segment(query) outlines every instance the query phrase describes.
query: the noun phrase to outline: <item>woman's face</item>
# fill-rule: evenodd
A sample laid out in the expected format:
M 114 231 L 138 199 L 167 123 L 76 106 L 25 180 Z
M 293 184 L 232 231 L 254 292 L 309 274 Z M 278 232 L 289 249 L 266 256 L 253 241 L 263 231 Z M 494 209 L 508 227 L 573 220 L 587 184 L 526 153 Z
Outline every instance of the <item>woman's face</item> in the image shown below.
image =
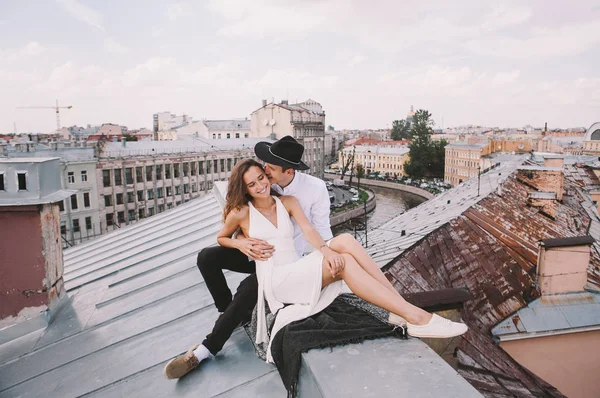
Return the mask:
M 256 166 L 253 166 L 244 173 L 243 178 L 247 190 L 249 194 L 252 198 L 260 198 L 269 197 L 270 193 L 270 184 L 264 170 L 260 167 Z

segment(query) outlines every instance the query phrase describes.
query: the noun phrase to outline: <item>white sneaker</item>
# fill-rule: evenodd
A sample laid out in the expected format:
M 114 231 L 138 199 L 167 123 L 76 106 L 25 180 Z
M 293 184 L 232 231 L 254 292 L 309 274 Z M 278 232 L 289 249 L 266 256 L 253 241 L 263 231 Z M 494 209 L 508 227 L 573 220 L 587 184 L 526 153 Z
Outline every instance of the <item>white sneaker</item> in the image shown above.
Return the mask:
M 390 312 L 389 315 L 388 319 L 388 323 L 394 325 L 405 327 L 407 326 L 407 322 L 405 319 L 394 313 Z
M 468 329 L 467 325 L 462 323 L 454 322 L 448 319 L 441 317 L 436 314 L 433 314 L 432 318 L 428 324 L 424 325 L 414 325 L 407 322 L 407 332 L 410 336 L 424 338 L 448 338 L 458 336 L 464 334 Z

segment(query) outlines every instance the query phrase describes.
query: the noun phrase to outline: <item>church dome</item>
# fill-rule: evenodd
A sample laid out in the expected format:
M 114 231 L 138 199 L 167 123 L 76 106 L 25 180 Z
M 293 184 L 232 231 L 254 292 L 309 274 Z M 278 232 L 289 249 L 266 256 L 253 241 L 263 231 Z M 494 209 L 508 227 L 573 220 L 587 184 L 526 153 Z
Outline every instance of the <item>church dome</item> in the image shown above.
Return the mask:
M 584 140 L 585 141 L 600 141 L 600 122 L 596 122 L 588 129 L 585 135 Z

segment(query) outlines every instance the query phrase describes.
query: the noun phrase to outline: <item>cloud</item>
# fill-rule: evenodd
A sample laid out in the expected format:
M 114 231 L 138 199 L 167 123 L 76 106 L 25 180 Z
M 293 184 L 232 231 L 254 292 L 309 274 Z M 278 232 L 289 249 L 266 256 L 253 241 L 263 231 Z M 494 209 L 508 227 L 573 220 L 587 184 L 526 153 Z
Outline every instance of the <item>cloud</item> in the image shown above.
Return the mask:
M 104 28 L 102 24 L 103 20 L 103 15 L 99 12 L 87 6 L 82 4 L 77 0 L 56 0 L 58 4 L 62 6 L 67 12 L 77 19 L 88 24 L 89 25 L 98 29 L 104 31 Z
M 110 38 L 105 38 L 104 43 L 104 48 L 106 52 L 117 54 L 127 54 L 131 51 L 130 50 L 129 48 L 121 44 Z
M 22 49 L 16 49 L 0 50 L 0 57 L 5 61 L 13 61 L 21 59 L 28 57 L 33 57 L 42 54 L 46 49 L 38 42 L 33 41 L 26 44 Z
M 187 4 L 184 2 L 178 2 L 176 3 L 172 3 L 167 5 L 167 18 L 172 22 L 176 21 L 180 16 L 183 16 L 187 14 Z
M 366 57 L 361 55 L 356 55 L 349 61 L 348 65 L 349 67 L 353 67 L 366 60 Z
M 491 12 L 484 17 L 483 29 L 488 30 L 496 30 L 523 23 L 529 20 L 533 16 L 533 12 L 531 8 L 522 6 L 512 7 L 508 7 L 505 5 L 497 5 Z
M 519 38 L 499 36 L 471 40 L 466 43 L 465 47 L 478 55 L 494 57 L 501 57 L 517 59 L 526 59 L 536 57 L 574 56 L 600 44 L 600 19 L 576 24 L 570 24 L 555 28 L 532 28 L 528 37 Z

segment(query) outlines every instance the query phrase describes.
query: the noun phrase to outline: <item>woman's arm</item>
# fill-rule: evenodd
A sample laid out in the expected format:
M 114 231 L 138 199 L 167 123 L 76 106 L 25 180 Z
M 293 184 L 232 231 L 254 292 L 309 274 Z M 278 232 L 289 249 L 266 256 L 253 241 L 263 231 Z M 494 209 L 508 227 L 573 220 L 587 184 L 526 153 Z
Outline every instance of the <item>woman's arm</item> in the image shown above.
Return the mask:
M 280 198 L 285 207 L 288 212 L 294 219 L 300 228 L 307 241 L 316 248 L 321 251 L 324 257 L 327 261 L 331 272 L 334 277 L 343 269 L 345 264 L 343 256 L 329 248 L 303 212 L 301 207 L 297 199 L 291 196 L 285 196 Z
M 217 237 L 217 242 L 222 246 L 230 248 L 234 248 L 240 251 L 247 256 L 256 261 L 264 261 L 271 257 L 274 251 L 274 247 L 267 242 L 259 239 L 247 238 L 246 234 L 241 225 L 244 220 L 248 217 L 248 208 L 245 207 L 238 211 L 236 210 L 230 212 L 226 218 L 225 222 Z M 232 238 L 233 235 L 239 228 L 240 232 L 236 238 Z
M 239 249 L 237 241 L 239 240 L 231 238 L 236 230 L 241 227 L 241 222 L 244 218 L 240 216 L 243 211 L 238 211 L 234 210 L 229 213 L 226 218 L 223 226 L 219 232 L 217 236 L 217 241 L 220 245 L 225 247 Z

